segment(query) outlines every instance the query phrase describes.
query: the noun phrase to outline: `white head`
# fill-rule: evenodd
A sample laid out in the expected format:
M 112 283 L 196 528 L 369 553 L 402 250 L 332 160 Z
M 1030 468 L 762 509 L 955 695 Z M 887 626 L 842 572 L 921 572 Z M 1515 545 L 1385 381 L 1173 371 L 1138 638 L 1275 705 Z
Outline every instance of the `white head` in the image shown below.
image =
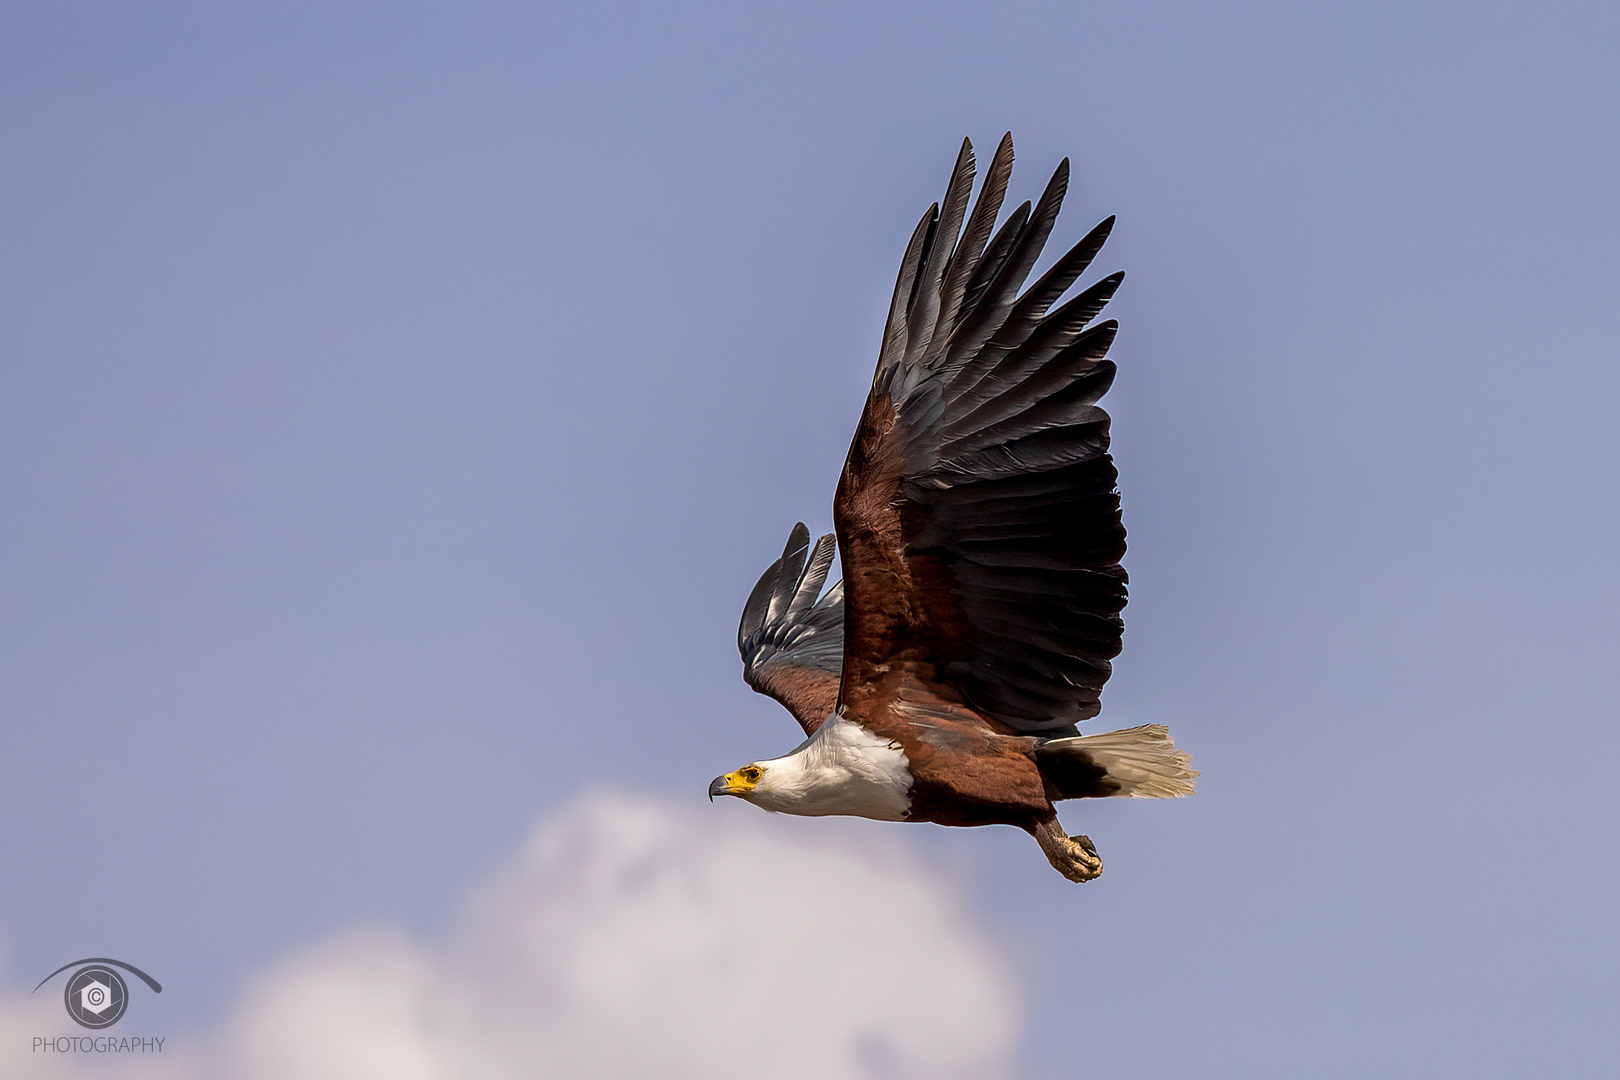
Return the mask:
M 859 725 L 835 716 L 818 728 L 817 733 L 787 756 L 751 763 L 715 779 L 708 788 L 711 800 L 717 795 L 734 795 L 770 811 L 809 816 L 848 815 L 898 821 L 909 815 L 911 777 L 908 760 L 898 745 L 874 735 Z
M 797 808 L 813 781 L 801 748 L 781 758 L 750 763 L 715 779 L 708 788 L 711 802 L 716 795 L 735 796 L 773 812 L 804 813 Z

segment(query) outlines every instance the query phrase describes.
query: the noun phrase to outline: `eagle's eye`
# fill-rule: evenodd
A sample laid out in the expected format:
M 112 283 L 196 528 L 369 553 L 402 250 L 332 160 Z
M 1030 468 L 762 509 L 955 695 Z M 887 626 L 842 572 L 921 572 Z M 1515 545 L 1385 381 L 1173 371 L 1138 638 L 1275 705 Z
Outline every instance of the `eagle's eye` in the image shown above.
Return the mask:
M 748 766 L 738 771 L 739 775 L 742 779 L 751 784 L 757 783 L 761 775 L 761 770 L 755 766 Z

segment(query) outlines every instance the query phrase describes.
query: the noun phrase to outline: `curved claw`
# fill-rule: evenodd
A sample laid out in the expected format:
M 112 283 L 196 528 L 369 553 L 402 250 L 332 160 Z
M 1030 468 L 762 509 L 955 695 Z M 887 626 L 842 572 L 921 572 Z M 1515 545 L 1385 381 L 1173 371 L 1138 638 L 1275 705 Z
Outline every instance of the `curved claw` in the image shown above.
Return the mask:
M 1055 815 L 1037 823 L 1032 831 L 1052 866 L 1068 879 L 1080 883 L 1096 879 L 1102 873 L 1103 865 L 1095 846 L 1087 836 L 1081 835 L 1070 837 L 1065 835 Z

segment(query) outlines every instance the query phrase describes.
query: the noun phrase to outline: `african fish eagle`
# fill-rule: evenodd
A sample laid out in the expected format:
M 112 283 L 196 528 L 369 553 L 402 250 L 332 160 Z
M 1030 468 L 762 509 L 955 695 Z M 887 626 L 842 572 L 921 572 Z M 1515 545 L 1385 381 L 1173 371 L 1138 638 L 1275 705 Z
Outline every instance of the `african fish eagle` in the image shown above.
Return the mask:
M 999 145 L 970 214 L 976 159 L 965 139 L 943 201 L 923 214 L 903 257 L 870 392 L 836 490 L 833 533 L 811 547 L 805 525 L 794 526 L 782 556 L 767 569 L 745 604 L 738 637 L 747 685 L 785 705 L 809 737 L 788 755 L 748 764 L 713 781 L 708 794 L 737 796 L 767 810 L 798 815 L 846 815 L 962 826 L 1009 824 L 1031 832 L 1055 869 L 1074 882 L 1097 878 L 1103 865 L 1089 838 L 1064 834 L 1053 804 L 1059 800 L 1116 796 L 1179 797 L 1192 793 L 1197 773 L 1160 724 L 1081 737 L 1075 725 L 1100 712 L 1100 694 L 1120 648 L 1126 599 L 1125 542 L 1106 412 L 1097 405 L 1116 375 L 1108 354 L 1118 323 L 1092 323 L 1124 278 L 1115 272 L 1049 312 L 1090 263 L 1112 229 L 1110 216 L 1019 294 L 1055 222 L 1068 183 L 1069 161 L 1062 161 L 1034 208 L 1025 201 L 991 237 L 1010 177 L 1014 152 L 1010 133 Z M 836 550 L 842 557 L 843 581 L 821 595 Z

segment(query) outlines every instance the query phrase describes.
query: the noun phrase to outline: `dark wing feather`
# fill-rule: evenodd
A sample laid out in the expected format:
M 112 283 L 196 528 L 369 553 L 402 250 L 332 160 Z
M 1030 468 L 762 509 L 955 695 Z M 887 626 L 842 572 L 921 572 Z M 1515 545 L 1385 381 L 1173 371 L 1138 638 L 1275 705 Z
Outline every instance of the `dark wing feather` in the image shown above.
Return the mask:
M 843 593 L 841 583 L 821 595 L 835 552 L 833 535 L 821 536 L 808 556 L 809 532 L 801 522 L 793 528 L 783 553 L 762 575 L 745 605 L 738 633 L 738 645 L 744 664 L 744 679 L 751 688 L 776 699 L 794 715 L 808 735 L 813 733 L 836 706 L 843 654 Z
M 1121 641 L 1126 594 L 1125 539 L 1109 445 L 1109 415 L 1096 405 L 1112 383 L 1115 365 L 1106 358 L 1117 324 L 1091 325 L 1124 277 L 1113 274 L 1051 311 L 1093 259 L 1114 223 L 1107 219 L 1065 254 L 1028 291 L 1020 292 L 1056 220 L 1069 178 L 1065 160 L 1032 209 L 1025 203 L 986 244 L 1011 171 L 1011 138 L 998 147 L 981 195 L 958 242 L 974 167 L 970 146 L 960 154 L 942 210 L 929 210 L 906 252 L 872 388 L 841 479 L 834 512 L 848 601 L 841 701 L 847 704 L 895 668 L 905 666 L 944 698 L 964 700 L 1011 732 L 1049 735 L 1095 715 Z

